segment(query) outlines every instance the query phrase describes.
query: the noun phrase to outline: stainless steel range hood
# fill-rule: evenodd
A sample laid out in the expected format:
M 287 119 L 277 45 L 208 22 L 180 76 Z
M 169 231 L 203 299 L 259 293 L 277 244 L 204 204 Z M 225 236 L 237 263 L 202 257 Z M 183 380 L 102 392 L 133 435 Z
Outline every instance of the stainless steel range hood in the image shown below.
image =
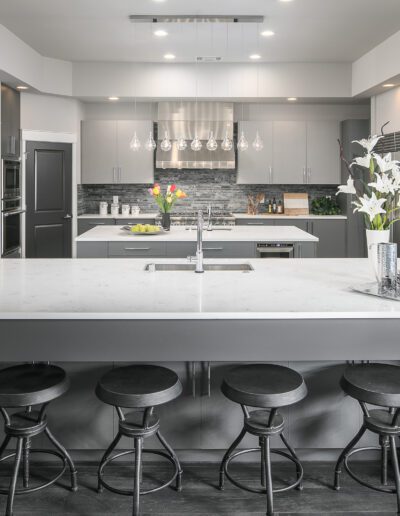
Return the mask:
M 167 169 L 212 169 L 235 170 L 235 150 L 225 151 L 221 149 L 221 143 L 227 131 L 229 137 L 233 139 L 233 103 L 215 102 L 159 102 L 158 107 L 158 144 L 156 154 L 156 168 Z M 211 130 L 218 143 L 218 149 L 214 151 L 209 151 L 206 146 Z M 167 152 L 162 150 L 160 144 L 166 132 L 172 143 L 172 150 Z M 196 134 L 202 142 L 203 146 L 201 150 L 196 152 L 191 149 L 190 144 Z M 187 150 L 179 151 L 176 146 L 176 140 L 183 137 L 187 142 Z

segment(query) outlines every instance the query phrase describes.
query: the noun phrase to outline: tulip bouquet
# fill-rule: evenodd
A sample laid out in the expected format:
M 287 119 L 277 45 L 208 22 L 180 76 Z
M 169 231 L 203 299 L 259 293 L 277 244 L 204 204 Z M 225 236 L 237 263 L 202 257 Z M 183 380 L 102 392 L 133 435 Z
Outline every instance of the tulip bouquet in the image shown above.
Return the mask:
M 162 193 L 160 185 L 156 183 L 153 188 L 149 188 L 149 194 L 153 196 L 160 209 L 161 213 L 170 213 L 173 206 L 178 199 L 182 199 L 187 197 L 186 193 L 181 190 L 174 184 L 168 185 L 167 190 L 165 194 Z
M 346 185 L 339 186 L 337 194 L 343 193 L 356 195 L 357 199 L 352 203 L 355 207 L 354 212 L 364 213 L 367 230 L 384 231 L 388 230 L 393 223 L 399 220 L 396 214 L 400 209 L 399 195 L 400 189 L 400 162 L 392 159 L 391 153 L 382 157 L 373 151 L 382 136 L 372 136 L 367 139 L 353 142 L 362 146 L 365 150 L 365 156 L 355 158 L 351 164 L 343 157 L 343 151 L 341 156 L 349 171 L 349 177 Z M 354 173 L 355 166 L 361 167 L 364 172 L 364 179 L 357 178 Z M 356 180 L 358 184 L 354 185 Z

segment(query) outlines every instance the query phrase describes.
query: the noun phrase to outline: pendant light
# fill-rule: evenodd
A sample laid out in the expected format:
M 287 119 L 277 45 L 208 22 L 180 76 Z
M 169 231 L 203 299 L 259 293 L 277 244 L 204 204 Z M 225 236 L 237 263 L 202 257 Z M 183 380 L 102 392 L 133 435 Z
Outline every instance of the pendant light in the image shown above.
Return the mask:
M 130 148 L 133 152 L 137 152 L 139 151 L 141 147 L 141 143 L 137 135 L 136 130 L 130 142 Z
M 162 141 L 160 146 L 162 151 L 167 152 L 171 150 L 172 146 L 171 142 L 168 135 L 168 131 L 165 131 L 164 138 Z
M 257 129 L 255 139 L 252 144 L 253 149 L 257 152 L 259 152 L 263 149 L 264 145 L 263 141 L 260 136 L 258 131 Z M 257 63 L 257 99 L 259 99 L 259 66 Z M 259 32 L 259 27 L 257 24 L 257 50 L 259 50 L 259 36 L 260 30 Z
M 197 129 L 198 97 L 198 62 L 196 58 L 196 92 L 195 115 L 195 133 L 193 141 L 191 143 L 191 149 L 196 152 L 200 151 L 202 148 L 202 143 L 198 137 L 197 133 Z M 195 23 L 196 29 L 196 47 L 198 47 L 198 31 L 197 18 Z
M 248 142 L 246 138 L 243 130 L 242 129 L 240 137 L 238 141 L 237 147 L 240 152 L 243 152 L 247 150 L 249 146 Z
M 177 140 L 176 143 L 176 147 L 178 151 L 184 151 L 187 147 L 187 143 L 182 134 Z M 181 97 L 181 113 L 183 113 L 183 101 Z
M 228 133 L 228 129 L 225 134 L 225 136 L 222 142 L 221 141 L 221 146 L 222 150 L 227 151 L 228 151 L 232 150 L 233 144 L 232 140 L 229 136 Z
M 150 130 L 149 136 L 145 144 L 145 149 L 150 152 L 155 150 L 157 145 L 154 139 L 152 130 L 151 132 Z
M 211 130 L 209 139 L 206 145 L 207 149 L 210 151 L 216 151 L 218 147 L 218 144 L 214 136 L 213 130 L 212 132 Z

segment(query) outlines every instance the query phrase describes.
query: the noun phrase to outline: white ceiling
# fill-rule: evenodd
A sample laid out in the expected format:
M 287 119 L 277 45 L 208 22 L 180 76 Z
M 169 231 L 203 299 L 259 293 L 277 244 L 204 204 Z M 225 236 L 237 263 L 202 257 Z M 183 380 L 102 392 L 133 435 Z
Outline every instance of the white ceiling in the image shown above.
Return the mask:
M 161 62 L 165 53 L 173 53 L 180 62 L 193 61 L 196 55 L 208 56 L 213 55 L 222 56 L 225 61 L 247 61 L 250 53 L 259 53 L 265 62 L 352 62 L 400 29 L 400 0 L 294 0 L 290 3 L 273 0 L 166 0 L 162 2 L 153 0 L 0 0 L 0 22 L 24 41 L 44 56 L 74 61 L 128 61 Z M 169 34 L 166 38 L 156 38 L 153 34 L 154 27 L 150 24 L 132 24 L 128 19 L 129 14 L 217 14 L 238 15 L 249 14 L 264 15 L 267 19 L 262 27 L 252 24 L 198 24 L 197 35 L 195 24 L 171 24 L 165 27 Z M 267 28 L 275 31 L 276 35 L 271 38 L 258 37 L 259 30 Z

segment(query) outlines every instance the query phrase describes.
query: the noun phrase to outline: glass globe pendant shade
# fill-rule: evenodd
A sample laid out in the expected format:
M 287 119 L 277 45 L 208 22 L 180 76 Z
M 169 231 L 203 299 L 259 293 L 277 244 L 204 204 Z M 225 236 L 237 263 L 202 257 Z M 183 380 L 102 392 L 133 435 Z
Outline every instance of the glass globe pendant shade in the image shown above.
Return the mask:
M 202 147 L 202 143 L 198 137 L 196 134 L 192 142 L 191 143 L 191 149 L 194 151 L 200 151 Z
M 222 150 L 226 151 L 230 151 L 232 149 L 233 145 L 233 143 L 231 139 L 229 138 L 228 133 L 227 131 L 224 138 L 224 139 L 221 144 L 221 146 Z
M 206 146 L 209 151 L 213 151 L 217 150 L 218 146 L 218 144 L 214 136 L 213 131 L 212 132 L 211 130 L 209 139 L 206 145 Z
M 161 143 L 161 147 L 162 151 L 166 152 L 170 151 L 172 146 L 171 141 L 170 141 L 168 136 L 168 132 L 166 130 L 164 138 Z
M 244 131 L 242 131 L 237 145 L 238 150 L 242 152 L 247 150 L 249 145 L 244 133 Z
M 156 148 L 156 143 L 153 137 L 153 133 L 151 132 L 150 131 L 149 136 L 145 144 L 145 149 L 148 151 L 154 151 Z
M 176 144 L 177 150 L 182 151 L 183 151 L 187 148 L 187 144 L 186 140 L 182 137 L 180 137 L 176 142 Z
M 264 146 L 263 141 L 260 136 L 258 131 L 257 130 L 255 139 L 252 144 L 254 150 L 258 152 L 262 150 Z
M 139 151 L 141 147 L 141 143 L 137 135 L 136 131 L 135 131 L 130 143 L 130 147 L 133 152 L 135 152 Z

